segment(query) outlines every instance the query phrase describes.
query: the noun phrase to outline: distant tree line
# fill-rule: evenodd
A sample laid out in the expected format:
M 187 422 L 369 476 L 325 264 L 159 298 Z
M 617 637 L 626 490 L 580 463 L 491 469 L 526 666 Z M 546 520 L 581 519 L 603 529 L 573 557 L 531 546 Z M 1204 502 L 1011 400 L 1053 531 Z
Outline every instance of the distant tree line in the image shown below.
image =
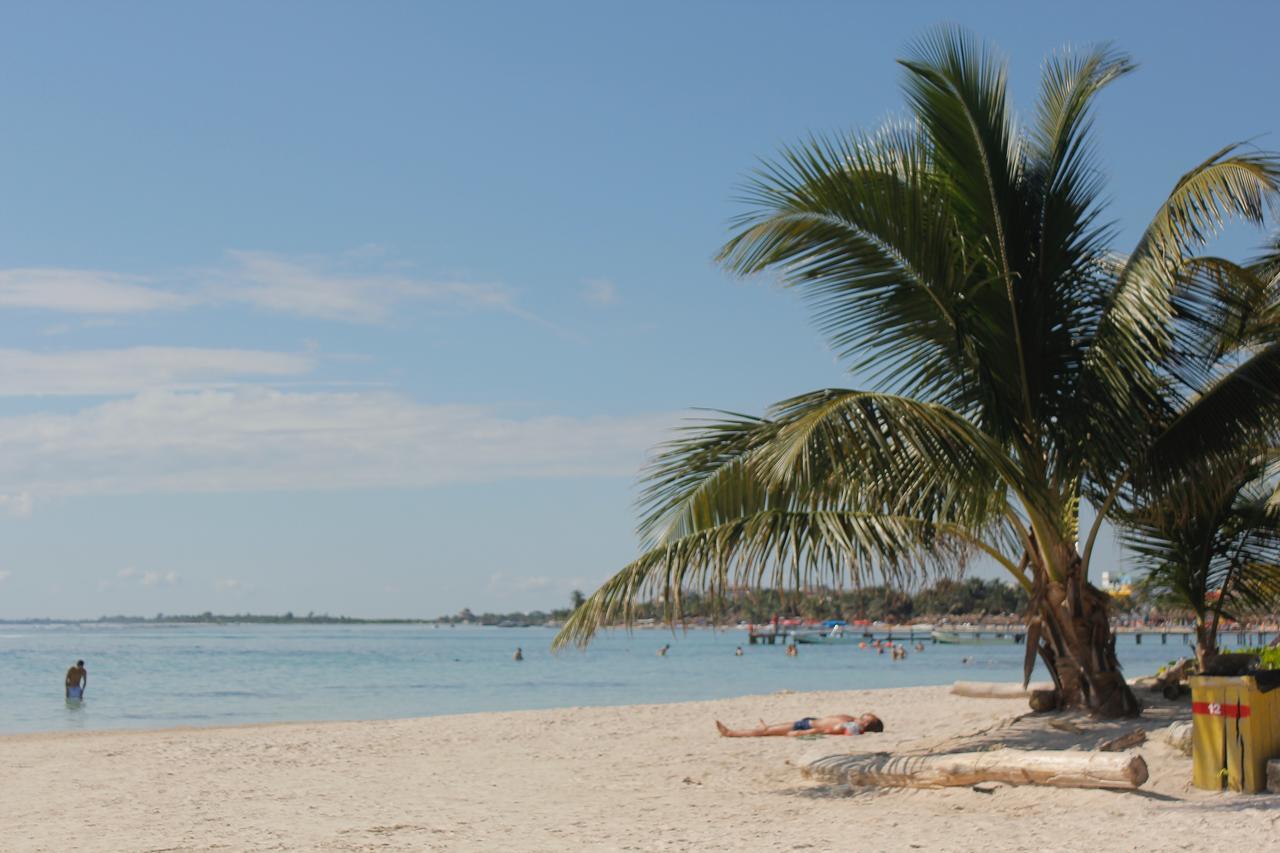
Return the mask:
M 297 616 L 291 611 L 281 614 L 220 614 L 206 611 L 199 614 L 170 614 L 158 613 L 153 617 L 119 615 L 99 617 L 98 622 L 117 623 L 188 623 L 209 624 L 232 623 L 277 624 L 423 624 L 433 620 L 404 618 L 382 619 L 367 619 L 310 612 L 303 616 Z
M 964 580 L 944 580 L 913 593 L 884 586 L 865 587 L 853 590 L 812 589 L 787 593 L 772 589 L 746 590 L 717 598 L 689 591 L 682 599 L 682 612 L 688 622 L 767 622 L 774 617 L 799 617 L 816 621 L 831 619 L 890 621 L 952 617 L 1020 616 L 1027 606 L 1028 596 L 1022 588 L 996 579 L 969 578 Z M 475 614 L 469 609 L 436 620 L 443 623 L 493 625 L 535 625 L 564 622 L 582 602 L 581 592 L 574 591 L 570 608 L 544 611 Z M 634 609 L 636 619 L 663 620 L 665 611 L 662 601 L 637 602 Z
M 687 621 L 695 623 L 767 622 L 774 617 L 798 617 L 815 621 L 831 619 L 886 621 L 930 620 L 946 617 L 970 617 L 1021 616 L 1029 601 L 1024 589 L 996 579 L 969 578 L 962 580 L 943 580 L 913 593 L 881 585 L 850 590 L 814 588 L 799 592 L 783 592 L 775 589 L 745 590 L 717 598 L 693 592 L 686 593 L 681 606 Z M 312 612 L 297 616 L 291 611 L 280 614 L 220 614 L 207 611 L 197 614 L 157 614 L 153 617 L 119 615 L 99 617 L 98 622 L 138 624 L 211 624 L 230 623 L 277 624 L 462 624 L 492 626 L 525 626 L 563 623 L 584 600 L 583 592 L 576 590 L 570 596 L 570 607 L 547 610 L 475 613 L 469 608 L 433 619 L 366 619 Z M 660 600 L 635 604 L 636 619 L 663 620 L 666 607 Z

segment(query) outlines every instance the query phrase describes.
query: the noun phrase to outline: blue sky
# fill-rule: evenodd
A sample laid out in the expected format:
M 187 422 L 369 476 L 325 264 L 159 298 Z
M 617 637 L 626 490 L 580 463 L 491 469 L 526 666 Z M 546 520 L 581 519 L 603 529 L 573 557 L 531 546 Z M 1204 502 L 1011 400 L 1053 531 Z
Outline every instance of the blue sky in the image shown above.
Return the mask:
M 8 7 L 0 48 L 0 618 L 198 611 L 314 611 L 381 616 L 561 606 L 574 586 L 588 590 L 635 554 L 634 478 L 648 450 L 695 405 L 759 412 L 772 401 L 815 387 L 858 384 L 832 358 L 794 297 L 767 281 L 733 282 L 710 259 L 727 234 L 736 188 L 757 159 L 810 132 L 873 126 L 902 109 L 895 58 L 929 25 L 957 21 L 995 42 L 1008 56 L 1016 101 L 1029 104 L 1044 54 L 1066 44 L 1114 40 L 1142 66 L 1103 97 L 1097 134 L 1124 249 L 1180 173 L 1231 140 L 1280 148 L 1272 43 L 1280 17 L 1272 3 L 889 4 L 885 3 L 228 3 L 24 4 Z

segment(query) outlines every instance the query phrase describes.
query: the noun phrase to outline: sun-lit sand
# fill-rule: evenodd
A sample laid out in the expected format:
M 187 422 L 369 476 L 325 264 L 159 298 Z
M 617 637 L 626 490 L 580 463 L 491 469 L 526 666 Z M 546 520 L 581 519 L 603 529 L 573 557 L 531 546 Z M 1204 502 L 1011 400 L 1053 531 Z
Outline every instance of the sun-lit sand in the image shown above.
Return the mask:
M 1104 735 L 1129 730 L 1132 722 L 1099 724 L 1082 717 L 1037 717 L 1000 725 L 1025 711 L 1024 701 L 953 698 L 944 687 L 756 696 L 710 702 L 466 715 L 391 721 L 288 724 L 211 729 L 23 735 L 0 738 L 0 850 L 282 850 L 841 850 L 1072 850 L 1201 849 L 1228 841 L 1234 849 L 1265 849 L 1280 833 L 1280 796 L 1213 795 L 1190 787 L 1190 760 L 1156 739 L 1141 747 L 1152 776 L 1139 793 L 1000 786 L 991 794 L 969 790 L 855 790 L 804 779 L 797 766 L 815 753 L 969 747 L 1091 744 Z M 728 739 L 716 736 L 713 719 L 739 725 L 844 710 L 878 712 L 888 725 L 885 734 L 817 741 L 788 738 Z M 1141 723 L 1154 731 L 1186 713 L 1163 708 Z

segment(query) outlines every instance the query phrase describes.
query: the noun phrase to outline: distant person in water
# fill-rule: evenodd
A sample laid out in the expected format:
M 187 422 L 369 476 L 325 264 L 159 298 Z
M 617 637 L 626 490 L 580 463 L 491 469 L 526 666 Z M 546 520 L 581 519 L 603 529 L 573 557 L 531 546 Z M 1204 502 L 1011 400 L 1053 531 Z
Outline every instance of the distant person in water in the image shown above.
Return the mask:
M 793 657 L 798 656 L 798 647 L 794 644 L 789 644 L 786 648 L 786 656 Z
M 716 726 L 721 736 L 734 737 L 799 736 L 816 734 L 827 735 L 858 735 L 869 732 L 884 732 L 883 722 L 874 714 L 867 713 L 857 717 L 841 714 L 818 717 L 804 717 L 793 722 L 766 724 L 762 719 L 757 727 L 750 729 L 732 730 L 717 720 Z
M 87 686 L 87 673 L 83 660 L 78 660 L 76 664 L 68 669 L 65 678 L 65 694 L 67 699 L 83 699 L 84 690 Z
M 658 650 L 656 654 L 660 657 L 666 657 L 668 652 L 670 648 L 670 644 L 666 644 Z
M 744 653 L 742 648 L 740 645 L 736 647 L 735 656 L 743 656 Z
M 524 660 L 522 651 L 522 647 L 518 647 L 515 652 L 513 656 L 513 660 L 518 662 Z

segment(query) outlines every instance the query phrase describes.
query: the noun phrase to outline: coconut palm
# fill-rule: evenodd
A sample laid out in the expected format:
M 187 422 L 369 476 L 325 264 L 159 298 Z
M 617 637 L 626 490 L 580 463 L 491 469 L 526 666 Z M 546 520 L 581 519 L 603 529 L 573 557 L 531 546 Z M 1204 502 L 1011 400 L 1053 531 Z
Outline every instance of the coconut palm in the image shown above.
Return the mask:
M 1263 428 L 1256 443 L 1212 451 L 1204 459 L 1196 443 L 1161 447 L 1155 471 L 1136 475 L 1128 504 L 1117 513 L 1125 540 L 1147 568 L 1145 587 L 1185 606 L 1196 615 L 1197 659 L 1216 654 L 1220 619 L 1276 610 L 1280 597 L 1280 451 L 1265 444 L 1269 430 Z M 1161 435 L 1200 405 L 1217 405 L 1213 392 L 1217 384 L 1232 377 L 1234 367 L 1249 355 L 1280 342 L 1280 245 L 1278 241 L 1266 255 L 1245 268 L 1215 258 L 1187 264 L 1175 292 L 1175 340 L 1164 360 L 1167 423 L 1155 427 Z
M 1148 566 L 1144 586 L 1185 606 L 1196 615 L 1196 657 L 1201 663 L 1218 652 L 1217 638 L 1221 618 L 1237 619 L 1247 614 L 1272 612 L 1280 598 L 1280 509 L 1268 505 L 1274 489 L 1269 488 L 1268 467 L 1274 467 L 1275 453 L 1242 455 L 1235 466 L 1219 465 L 1209 476 L 1196 479 L 1163 495 L 1162 499 L 1136 509 L 1125 517 L 1124 538 Z
M 1164 384 L 1157 366 L 1171 345 L 1176 274 L 1229 217 L 1261 222 L 1280 173 L 1274 158 L 1233 147 L 1218 152 L 1180 179 L 1127 259 L 1110 251 L 1112 229 L 1100 220 L 1102 183 L 1090 146 L 1091 106 L 1099 91 L 1134 67 L 1127 57 L 1105 46 L 1048 59 L 1035 114 L 1024 130 L 1008 104 L 1004 66 L 994 53 L 963 32 L 945 28 L 924 38 L 903 65 L 909 117 L 870 133 L 811 139 L 762 166 L 746 190 L 747 209 L 719 256 L 726 269 L 743 276 L 773 270 L 812 304 L 817 324 L 852 370 L 870 379 L 870 390 L 824 389 L 780 402 L 764 417 L 723 413 L 692 426 L 664 447 L 648 472 L 641 502 L 643 553 L 600 588 L 566 625 L 556 642 L 585 641 L 599 625 L 629 620 L 634 602 L 660 595 L 677 617 L 683 589 L 718 592 L 743 585 L 837 585 L 876 578 L 907 584 L 930 572 L 950 572 L 976 553 L 995 561 L 1029 592 L 1027 673 L 1038 653 L 1053 676 L 1061 702 L 1109 714 L 1132 713 L 1137 703 L 1120 674 L 1103 595 L 1086 582 L 1097 531 L 1132 476 L 1134 461 L 1148 458 Z M 1253 426 L 1280 401 L 1255 388 L 1252 394 L 1240 389 L 1211 440 L 1195 448 L 1202 458 Z M 1079 506 L 1084 498 L 1100 509 L 1080 551 Z M 1280 368 L 1280 351 L 1266 351 L 1249 360 L 1255 372 Z M 1168 443 L 1195 444 L 1184 432 L 1193 420 L 1175 425 Z

